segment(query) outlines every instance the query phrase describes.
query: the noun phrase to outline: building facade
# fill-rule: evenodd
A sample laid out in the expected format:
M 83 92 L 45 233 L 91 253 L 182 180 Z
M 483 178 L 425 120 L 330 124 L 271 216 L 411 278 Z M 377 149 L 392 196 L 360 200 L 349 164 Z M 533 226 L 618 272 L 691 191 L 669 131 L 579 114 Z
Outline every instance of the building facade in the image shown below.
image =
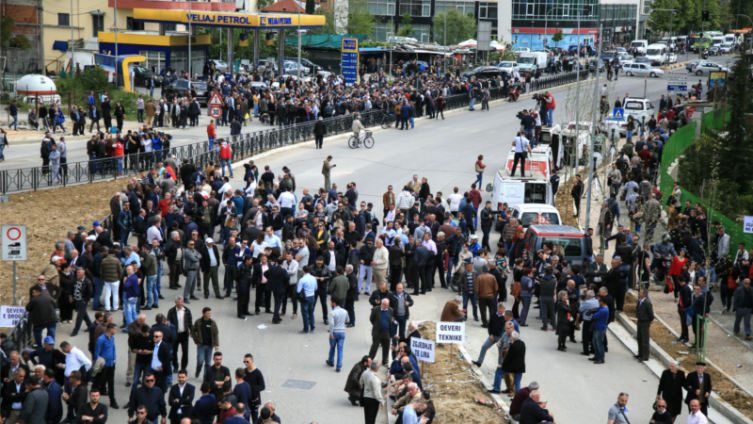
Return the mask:
M 368 0 L 369 11 L 377 17 L 372 39 L 384 41 L 403 27 L 402 17 L 407 13 L 411 16 L 412 37 L 425 42 L 432 41 L 432 18 L 437 14 L 453 8 L 464 14 L 473 16 L 477 22 L 488 20 L 492 22 L 492 36 L 516 47 L 538 48 L 558 46 L 565 48 L 575 44 L 593 45 L 597 37 L 600 23 L 604 25 L 605 34 L 614 34 L 620 39 L 627 37 L 641 38 L 645 32 L 646 16 L 638 12 L 643 0 L 513 0 L 509 2 L 452 0 Z M 552 38 L 560 29 L 565 38 L 556 44 Z
M 36 41 L 34 54 L 36 58 L 28 58 L 20 61 L 29 64 L 23 68 L 39 63 L 38 70 L 59 74 L 64 69 L 70 71 L 71 50 L 76 51 L 75 59 L 78 69 L 90 64 L 91 53 L 100 51 L 98 36 L 99 32 L 111 32 L 126 33 L 132 32 L 153 35 L 163 35 L 173 32 L 187 32 L 187 25 L 136 22 L 133 18 L 133 8 L 141 8 L 159 10 L 168 10 L 236 12 L 236 0 L 194 1 L 134 0 L 109 0 L 105 3 L 99 0 L 77 0 L 73 3 L 48 0 L 37 2 L 40 12 L 35 15 L 34 10 L 38 7 L 33 5 L 16 5 L 14 10 L 18 9 L 16 29 L 22 28 L 28 32 L 34 32 Z M 146 64 L 159 63 L 165 64 L 165 57 L 153 56 L 149 55 Z M 256 2 L 252 0 L 254 8 Z M 22 2 L 26 0 L 16 0 Z

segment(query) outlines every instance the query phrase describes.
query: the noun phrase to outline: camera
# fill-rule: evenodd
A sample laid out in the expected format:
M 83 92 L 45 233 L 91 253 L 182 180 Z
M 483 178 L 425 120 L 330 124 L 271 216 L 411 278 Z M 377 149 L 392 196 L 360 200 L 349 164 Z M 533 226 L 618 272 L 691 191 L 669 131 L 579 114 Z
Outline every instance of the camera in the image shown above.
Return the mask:
M 537 102 L 542 101 L 545 99 L 544 95 L 540 94 L 537 93 L 532 96 L 533 100 L 536 100 Z
M 517 119 L 522 119 L 525 114 L 528 111 L 524 110 L 519 112 L 518 112 L 516 116 Z

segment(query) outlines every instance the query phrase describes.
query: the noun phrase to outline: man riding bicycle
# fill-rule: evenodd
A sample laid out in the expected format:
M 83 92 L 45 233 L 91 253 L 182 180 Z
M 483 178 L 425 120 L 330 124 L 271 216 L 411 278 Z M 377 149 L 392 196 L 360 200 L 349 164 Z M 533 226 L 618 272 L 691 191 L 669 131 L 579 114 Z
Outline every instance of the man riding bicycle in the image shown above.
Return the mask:
M 360 114 L 356 113 L 353 120 L 352 129 L 354 135 L 358 140 L 359 146 L 365 139 L 367 134 L 365 128 L 360 120 Z

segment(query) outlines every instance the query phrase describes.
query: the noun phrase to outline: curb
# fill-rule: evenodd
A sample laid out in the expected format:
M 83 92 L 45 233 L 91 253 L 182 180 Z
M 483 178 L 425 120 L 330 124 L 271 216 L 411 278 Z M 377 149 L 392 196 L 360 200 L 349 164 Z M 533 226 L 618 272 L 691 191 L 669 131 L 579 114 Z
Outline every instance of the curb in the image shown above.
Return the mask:
M 743 415 L 737 410 L 712 391 L 709 401 L 710 406 L 717 410 L 718 412 L 731 422 L 735 424 L 752 424 L 753 420 Z M 671 356 L 652 340 L 650 340 L 650 351 L 664 367 L 669 367 L 670 363 L 675 359 Z M 616 315 L 617 320 L 633 339 L 637 334 L 637 327 L 630 319 L 621 313 Z M 730 376 L 723 370 L 706 358 L 707 365 L 712 367 L 737 386 L 738 389 L 751 396 L 752 394 L 738 383 L 735 379 Z M 659 317 L 655 316 L 656 320 L 662 324 L 673 335 L 678 337 L 680 336 Z M 649 365 L 646 366 L 658 377 L 656 370 Z M 715 423 L 722 424 L 722 420 L 714 420 Z M 619 337 L 613 329 L 610 329 L 615 336 Z
M 689 62 L 683 62 L 681 63 L 677 63 L 669 66 L 661 67 L 660 69 L 667 71 L 669 71 L 679 69 L 685 67 Z

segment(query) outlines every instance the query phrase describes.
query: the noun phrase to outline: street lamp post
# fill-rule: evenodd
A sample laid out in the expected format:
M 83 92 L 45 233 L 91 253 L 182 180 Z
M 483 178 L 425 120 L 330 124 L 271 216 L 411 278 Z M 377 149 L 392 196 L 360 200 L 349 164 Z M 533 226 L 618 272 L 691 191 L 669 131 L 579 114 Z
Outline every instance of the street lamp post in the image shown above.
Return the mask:
M 300 5 L 296 4 L 298 12 L 298 54 L 297 58 L 298 62 L 298 78 L 300 81 L 301 77 L 301 34 L 300 21 L 301 15 L 300 13 L 301 9 Z

